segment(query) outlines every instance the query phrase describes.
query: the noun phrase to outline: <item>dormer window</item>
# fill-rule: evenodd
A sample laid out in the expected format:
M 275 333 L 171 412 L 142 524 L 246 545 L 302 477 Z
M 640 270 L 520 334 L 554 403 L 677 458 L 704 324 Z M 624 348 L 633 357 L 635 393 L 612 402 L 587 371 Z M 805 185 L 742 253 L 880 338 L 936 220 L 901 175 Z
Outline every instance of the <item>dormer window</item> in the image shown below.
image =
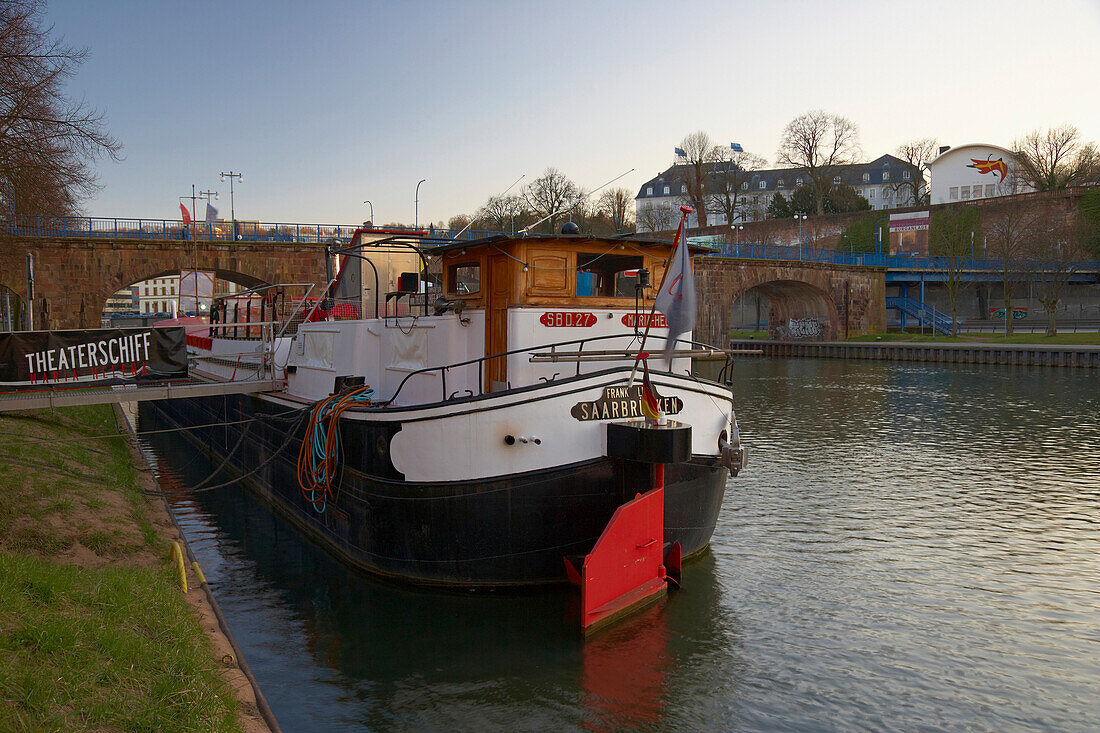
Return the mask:
M 666 184 L 663 188 L 663 194 L 665 195 L 669 195 L 670 193 L 670 187 Z
M 834 177 L 833 182 L 835 184 L 840 184 L 841 182 L 841 178 L 839 175 Z
M 747 182 L 743 182 L 741 186 L 741 190 L 746 191 L 747 191 L 749 187 L 749 183 Z
M 762 180 L 759 183 L 759 189 L 764 190 L 762 189 L 766 189 L 766 181 Z
M 687 193 L 687 190 L 686 185 L 682 184 L 681 186 L 680 193 L 685 194 L 683 193 Z
M 779 179 L 777 182 L 777 188 L 782 188 L 784 187 L 784 183 L 783 179 Z
M 910 171 L 906 170 L 902 173 L 904 181 L 905 180 L 909 180 L 910 178 Z
M 796 178 L 796 186 L 800 186 L 799 187 L 803 185 L 803 180 L 801 177 L 797 177 L 799 178 Z
M 869 182 L 870 178 L 870 177 L 869 173 L 865 172 L 864 174 L 863 172 L 862 179 L 864 183 Z
M 882 174 L 882 180 L 885 181 L 889 181 L 890 177 L 890 175 L 889 171 L 885 170 L 884 170 Z
M 649 185 L 646 189 L 646 195 L 648 196 L 652 196 L 653 194 L 653 187 Z

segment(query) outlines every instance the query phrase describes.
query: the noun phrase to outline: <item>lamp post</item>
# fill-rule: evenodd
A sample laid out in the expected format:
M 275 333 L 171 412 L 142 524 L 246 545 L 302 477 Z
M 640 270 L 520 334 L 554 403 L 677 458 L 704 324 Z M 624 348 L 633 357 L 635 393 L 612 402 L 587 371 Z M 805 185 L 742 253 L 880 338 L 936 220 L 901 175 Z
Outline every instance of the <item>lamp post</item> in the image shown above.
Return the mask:
M 799 221 L 799 260 L 803 259 L 802 258 L 803 234 L 803 223 L 808 218 L 808 214 L 795 214 L 794 218 Z
M 744 227 L 743 225 L 731 225 L 730 227 L 734 234 L 735 238 L 735 244 L 737 247 L 737 256 L 741 255 L 740 254 L 739 249 L 739 244 L 740 232 L 743 231 Z
M 420 185 L 424 182 L 426 182 L 426 179 L 422 179 L 417 183 L 414 198 L 414 229 L 418 229 L 418 194 Z
M 889 216 L 885 216 L 877 219 L 874 224 L 876 243 L 876 253 L 882 254 L 882 231 L 878 224 L 884 221 L 888 221 Z
M 370 206 L 370 221 L 372 226 L 374 226 L 373 205 L 369 200 L 364 200 L 363 204 L 364 203 Z
M 239 182 L 243 182 L 243 175 L 239 172 L 220 172 L 220 179 L 223 183 L 226 177 L 230 178 L 231 190 L 231 217 L 233 234 L 234 240 L 238 239 L 236 220 L 235 222 L 234 189 L 234 178 Z

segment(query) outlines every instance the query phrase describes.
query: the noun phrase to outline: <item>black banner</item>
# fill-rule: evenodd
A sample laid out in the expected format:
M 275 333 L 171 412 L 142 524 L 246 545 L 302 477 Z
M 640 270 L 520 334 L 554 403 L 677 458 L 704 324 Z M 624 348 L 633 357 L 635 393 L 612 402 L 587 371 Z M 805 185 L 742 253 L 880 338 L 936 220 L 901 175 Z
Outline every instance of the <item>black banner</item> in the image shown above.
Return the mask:
M 633 418 L 644 417 L 642 406 L 642 384 L 639 382 L 631 387 L 623 386 L 605 387 L 602 395 L 598 400 L 576 403 L 571 410 L 571 416 L 582 421 Z M 677 414 L 683 409 L 683 402 L 677 396 L 658 397 L 658 406 L 664 415 Z
M 186 378 L 188 374 L 184 327 L 150 328 L 17 332 L 0 334 L 0 385 L 21 386 L 147 381 Z

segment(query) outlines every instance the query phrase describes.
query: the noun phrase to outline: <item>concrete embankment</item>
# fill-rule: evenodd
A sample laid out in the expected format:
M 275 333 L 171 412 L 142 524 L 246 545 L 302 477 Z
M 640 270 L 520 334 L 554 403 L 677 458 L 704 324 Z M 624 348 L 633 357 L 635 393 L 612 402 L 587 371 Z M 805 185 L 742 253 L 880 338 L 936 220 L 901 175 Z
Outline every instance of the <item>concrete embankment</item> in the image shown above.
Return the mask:
M 764 356 L 914 361 L 973 364 L 1004 364 L 1100 368 L 1100 346 L 1079 345 L 1051 346 L 1028 344 L 954 343 L 945 344 L 890 342 L 825 342 L 736 339 L 729 342 L 732 349 L 760 349 Z

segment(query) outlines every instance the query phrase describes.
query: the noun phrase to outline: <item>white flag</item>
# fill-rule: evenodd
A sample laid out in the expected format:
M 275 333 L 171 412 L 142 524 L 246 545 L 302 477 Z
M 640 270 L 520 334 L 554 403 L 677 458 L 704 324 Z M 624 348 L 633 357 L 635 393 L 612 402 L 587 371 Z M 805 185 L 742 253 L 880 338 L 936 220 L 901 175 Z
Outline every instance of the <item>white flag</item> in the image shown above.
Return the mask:
M 673 350 L 675 339 L 694 328 L 696 319 L 697 300 L 688 243 L 681 236 L 687 213 L 684 213 L 675 237 L 675 247 L 667 273 L 655 301 L 655 308 L 664 314 L 668 323 L 669 332 L 665 352 L 667 356 Z
M 217 209 L 212 206 L 208 201 L 207 203 L 205 221 L 208 223 L 213 223 L 216 221 L 218 213 Z

